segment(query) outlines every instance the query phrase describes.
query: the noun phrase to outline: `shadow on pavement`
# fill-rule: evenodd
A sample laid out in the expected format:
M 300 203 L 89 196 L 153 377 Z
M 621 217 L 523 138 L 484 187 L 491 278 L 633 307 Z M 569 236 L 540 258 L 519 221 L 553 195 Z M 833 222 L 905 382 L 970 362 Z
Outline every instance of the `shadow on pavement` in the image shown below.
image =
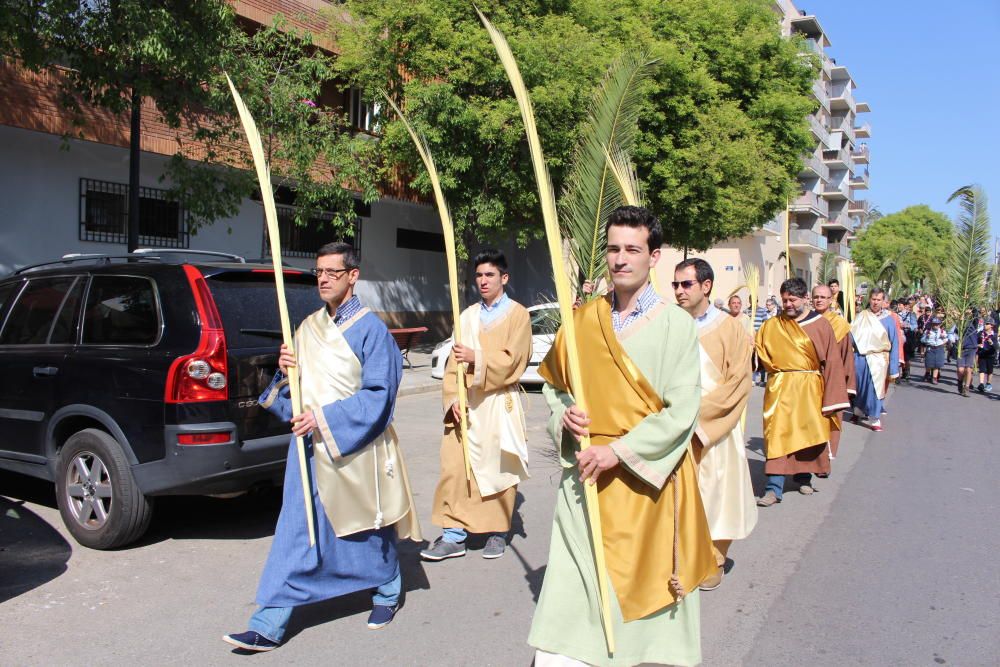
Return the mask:
M 72 548 L 59 532 L 40 517 L 23 506 L 25 502 L 0 497 L 0 604 L 44 584 L 56 578 L 66 571 Z
M 143 546 L 171 539 L 201 540 L 228 539 L 254 539 L 273 535 L 282 501 L 282 489 L 278 487 L 263 487 L 236 498 L 216 498 L 204 496 L 168 496 L 156 498 L 153 520 L 148 532 L 135 546 Z

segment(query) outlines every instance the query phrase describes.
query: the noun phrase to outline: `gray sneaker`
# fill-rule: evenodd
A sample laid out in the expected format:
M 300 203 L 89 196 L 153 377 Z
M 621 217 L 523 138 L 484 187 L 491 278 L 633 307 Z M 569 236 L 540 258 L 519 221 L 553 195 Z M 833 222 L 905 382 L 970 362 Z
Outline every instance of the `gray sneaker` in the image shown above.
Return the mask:
M 492 535 L 488 538 L 481 556 L 485 559 L 494 559 L 502 557 L 504 554 L 506 546 L 506 539 L 500 535 Z
M 450 558 L 461 557 L 466 554 L 466 547 L 464 543 L 454 543 L 444 541 L 443 537 L 438 537 L 429 548 L 425 549 L 420 552 L 421 557 L 425 560 L 432 561 L 440 561 Z

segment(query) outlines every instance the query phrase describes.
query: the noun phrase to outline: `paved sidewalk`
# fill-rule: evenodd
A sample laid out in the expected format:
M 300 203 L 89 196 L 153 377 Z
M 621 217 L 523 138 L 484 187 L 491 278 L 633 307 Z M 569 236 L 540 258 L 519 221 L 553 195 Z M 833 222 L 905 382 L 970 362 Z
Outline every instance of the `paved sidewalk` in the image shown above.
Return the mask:
M 404 360 L 403 378 L 397 396 L 401 397 L 424 393 L 440 391 L 442 381 L 431 377 L 431 353 L 433 346 L 428 345 L 413 349 L 407 357 L 413 366 L 407 365 Z

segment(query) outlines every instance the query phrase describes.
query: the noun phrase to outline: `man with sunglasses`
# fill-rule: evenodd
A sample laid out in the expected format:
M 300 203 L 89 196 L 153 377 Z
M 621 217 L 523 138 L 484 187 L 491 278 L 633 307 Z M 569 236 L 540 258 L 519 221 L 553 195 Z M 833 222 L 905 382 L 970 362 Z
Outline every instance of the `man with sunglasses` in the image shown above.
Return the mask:
M 295 332 L 294 351 L 281 345 L 278 373 L 260 398 L 260 405 L 291 425 L 292 438 L 287 459 L 282 506 L 270 551 L 256 594 L 258 609 L 251 618 L 248 631 L 224 636 L 222 640 L 244 651 L 271 651 L 281 643 L 294 608 L 363 590 L 375 590 L 367 628 L 377 629 L 389 624 L 397 611 L 402 584 L 396 545 L 396 539 L 422 540 L 405 467 L 391 423 L 402 370 L 401 354 L 385 324 L 360 302 L 354 291 L 359 275 L 359 260 L 351 244 L 331 243 L 319 248 L 315 271 L 319 294 L 325 305 L 304 320 Z M 305 440 L 315 528 L 315 544 L 310 546 L 295 436 Z M 293 417 L 287 372 L 292 365 L 298 368 L 303 411 Z
M 828 446 L 830 438 L 829 416 L 850 406 L 840 354 L 832 326 L 823 316 L 809 308 L 809 293 L 806 284 L 798 277 L 782 282 L 780 292 L 783 314 L 765 322 L 756 335 L 756 349 L 769 374 L 763 405 L 767 485 L 765 493 L 756 503 L 761 507 L 770 507 L 782 500 L 785 477 L 792 474 L 801 494 L 813 494 L 812 473 L 830 473 Z
M 698 471 L 699 486 L 712 539 L 718 569 L 700 585 L 701 590 L 713 590 L 722 583 L 727 553 L 732 541 L 747 538 L 756 524 L 757 512 L 748 463 L 741 419 L 747 404 L 752 386 L 750 362 L 754 341 L 739 320 L 720 311 L 711 304 L 710 297 L 714 282 L 714 271 L 705 260 L 693 257 L 676 265 L 672 285 L 677 303 L 692 316 L 698 331 L 701 369 L 701 405 L 697 425 L 692 442 L 692 450 Z
M 812 304 L 815 311 L 823 316 L 831 325 L 834 331 L 845 377 L 846 389 L 850 398 L 856 394 L 855 383 L 854 346 L 850 325 L 843 316 L 834 310 L 835 302 L 835 296 L 830 287 L 821 284 L 814 287 L 812 293 Z M 842 415 L 839 411 L 829 416 L 831 429 L 830 440 L 830 455 L 831 459 L 836 457 L 838 450 L 842 427 Z M 819 477 L 826 476 L 820 472 Z

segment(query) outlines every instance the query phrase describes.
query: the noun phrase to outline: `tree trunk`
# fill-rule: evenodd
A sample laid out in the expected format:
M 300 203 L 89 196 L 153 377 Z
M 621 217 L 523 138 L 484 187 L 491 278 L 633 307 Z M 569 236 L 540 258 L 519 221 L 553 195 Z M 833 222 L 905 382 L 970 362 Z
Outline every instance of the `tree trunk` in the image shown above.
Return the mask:
M 133 85 L 131 100 L 130 151 L 129 158 L 129 190 L 127 232 L 127 244 L 128 252 L 133 252 L 139 247 L 140 199 L 139 195 L 140 161 L 140 141 L 141 97 Z

